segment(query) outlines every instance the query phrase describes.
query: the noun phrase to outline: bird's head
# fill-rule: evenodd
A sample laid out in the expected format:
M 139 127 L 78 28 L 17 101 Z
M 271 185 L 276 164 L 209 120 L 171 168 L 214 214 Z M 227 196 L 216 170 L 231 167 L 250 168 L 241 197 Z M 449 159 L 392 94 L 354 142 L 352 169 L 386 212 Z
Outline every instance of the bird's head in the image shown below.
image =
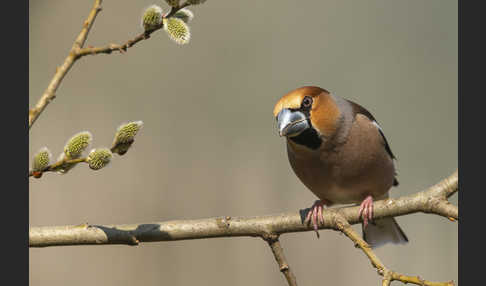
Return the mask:
M 273 113 L 276 118 L 278 131 L 280 136 L 284 136 L 298 144 L 304 145 L 312 149 L 318 149 L 322 142 L 322 139 L 333 135 L 338 127 L 340 112 L 335 101 L 328 91 L 319 87 L 311 86 L 306 86 L 294 90 L 286 94 L 276 103 Z

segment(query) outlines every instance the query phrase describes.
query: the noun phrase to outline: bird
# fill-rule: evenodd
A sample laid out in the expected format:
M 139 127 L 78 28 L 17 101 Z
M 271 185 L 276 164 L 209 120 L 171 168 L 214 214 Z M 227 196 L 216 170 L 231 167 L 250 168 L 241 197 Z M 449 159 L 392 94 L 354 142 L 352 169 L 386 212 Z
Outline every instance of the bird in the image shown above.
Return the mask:
M 389 217 L 373 220 L 373 201 L 388 198 L 390 189 L 399 184 L 395 167 L 395 157 L 381 127 L 371 113 L 359 104 L 336 95 L 318 86 L 304 86 L 289 92 L 279 99 L 274 108 L 273 114 L 277 121 L 277 128 L 280 136 L 286 138 L 287 156 L 294 173 L 307 188 L 318 197 L 303 221 L 309 225 L 311 221 L 319 239 L 318 224 L 323 222 L 322 212 L 324 207 L 346 204 L 360 204 L 359 215 L 362 220 L 362 237 L 373 248 L 389 243 L 400 244 L 409 242 L 407 236 L 393 217 Z

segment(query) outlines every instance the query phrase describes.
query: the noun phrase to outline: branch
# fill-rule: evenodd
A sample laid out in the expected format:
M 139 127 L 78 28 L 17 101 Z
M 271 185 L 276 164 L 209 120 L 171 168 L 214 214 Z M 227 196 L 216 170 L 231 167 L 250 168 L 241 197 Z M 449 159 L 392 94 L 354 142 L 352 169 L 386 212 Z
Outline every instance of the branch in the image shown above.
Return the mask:
M 95 0 L 94 5 L 86 20 L 80 33 L 76 39 L 70 51 L 63 64 L 57 68 L 54 76 L 46 89 L 34 108 L 29 110 L 29 130 L 40 115 L 47 106 L 56 96 L 55 94 L 62 80 L 77 60 L 84 56 L 89 55 L 102 54 L 100 53 L 110 54 L 114 51 L 118 51 L 122 53 L 139 42 L 150 38 L 150 34 L 164 27 L 162 23 L 154 29 L 141 33 L 133 39 L 129 40 L 123 44 L 119 45 L 115 44 L 110 44 L 104 47 L 91 47 L 83 48 L 89 32 L 98 13 L 102 10 L 101 5 L 102 0 Z M 186 7 L 191 5 L 188 1 L 179 6 L 171 8 L 170 12 L 164 18 L 170 18 L 178 11 Z
M 30 228 L 29 247 L 37 247 L 70 245 L 109 244 L 133 244 L 133 236 L 139 242 L 171 241 L 180 240 L 239 236 L 262 237 L 269 234 L 278 234 L 308 231 L 313 230 L 312 226 L 302 224 L 307 209 L 299 213 L 293 212 L 280 214 L 246 218 L 221 217 L 191 220 L 181 220 L 142 224 L 110 225 L 106 226 L 98 225 L 73 226 L 35 227 Z M 446 201 L 446 194 L 451 194 L 457 191 L 458 183 L 458 175 L 457 170 L 449 177 L 428 189 L 415 194 L 394 199 L 379 200 L 374 203 L 374 219 L 395 216 L 399 216 L 419 212 L 430 213 L 458 220 L 458 208 Z M 362 221 L 359 215 L 359 206 L 332 208 L 325 209 L 323 213 L 324 221 L 319 225 L 319 229 L 337 229 L 335 218 L 336 214 L 342 215 L 345 220 L 351 224 L 358 224 Z
M 275 258 L 279 266 L 279 269 L 285 277 L 289 285 L 290 286 L 297 286 L 297 284 L 295 276 L 290 269 L 290 267 L 286 260 L 285 256 L 283 252 L 283 248 L 281 246 L 278 235 L 268 235 L 263 237 L 263 239 L 267 242 L 270 247 Z
M 296 279 L 287 262 L 278 238 L 281 234 L 294 232 L 313 231 L 312 226 L 302 223 L 309 208 L 298 213 L 288 213 L 247 218 L 218 217 L 205 219 L 170 221 L 157 223 L 122 225 L 107 225 L 109 226 L 83 224 L 74 226 L 31 227 L 29 233 L 29 247 L 38 247 L 76 245 L 95 245 L 114 244 L 137 245 L 142 242 L 168 241 L 238 236 L 261 237 L 268 243 L 280 268 L 290 286 L 296 285 Z M 428 189 L 409 196 L 378 201 L 374 203 L 374 219 L 395 216 L 399 216 L 419 212 L 436 214 L 448 218 L 453 221 L 458 220 L 458 208 L 448 202 L 447 198 L 458 191 L 458 171 L 456 170 L 453 174 Z M 379 275 L 383 276 L 382 285 L 387 286 L 394 280 L 425 286 L 454 286 L 453 281 L 445 282 L 434 282 L 423 280 L 416 276 L 403 275 L 386 268 L 367 243 L 351 228 L 351 224 L 356 224 L 361 222 L 358 205 L 352 207 L 332 208 L 326 209 L 323 213 L 324 220 L 319 224 L 319 229 L 331 229 L 341 231 L 349 238 L 364 252 L 377 270 Z
M 391 281 L 397 280 L 406 283 L 410 283 L 423 286 L 452 286 L 454 285 L 453 281 L 443 282 L 434 282 L 423 280 L 417 276 L 411 276 L 403 275 L 388 269 L 380 260 L 372 250 L 370 246 L 364 241 L 356 231 L 352 229 L 351 225 L 344 219 L 344 217 L 338 214 L 335 218 L 335 221 L 338 228 L 343 233 L 354 242 L 356 246 L 360 248 L 365 254 L 371 262 L 374 267 L 376 268 L 379 275 L 383 276 L 382 284 L 383 286 L 390 285 Z
M 36 178 L 40 178 L 44 172 L 56 172 L 63 168 L 71 169 L 75 165 L 79 163 L 88 163 L 88 157 L 85 157 L 74 159 L 67 160 L 65 156 L 64 159 L 58 161 L 45 167 L 45 168 L 39 171 L 29 170 L 29 177 L 33 176 Z M 113 153 L 116 153 L 121 155 L 125 154 L 127 149 L 133 144 L 134 140 L 133 137 L 131 141 L 116 144 L 109 150 Z M 118 149 L 121 144 L 125 148 L 124 152 L 120 152 Z
M 152 33 L 164 27 L 162 22 L 160 25 L 149 31 L 145 31 L 134 38 L 129 40 L 122 44 L 109 44 L 103 47 L 89 47 L 81 49 L 78 52 L 79 57 L 89 55 L 106 54 L 110 54 L 115 51 L 122 53 L 126 52 L 130 48 L 139 42 L 143 40 L 149 39 Z M 173 16 L 176 12 L 182 9 L 191 5 L 190 3 L 186 2 L 178 7 L 172 7 L 169 13 L 164 18 L 169 18 Z
M 29 173 L 29 177 L 32 176 L 37 177 L 35 178 L 40 178 L 44 172 L 56 172 L 60 170 L 62 168 L 68 168 L 72 166 L 70 165 L 75 165 L 79 163 L 86 163 L 87 161 L 87 157 L 83 157 L 81 158 L 73 159 L 69 160 L 65 159 L 59 161 L 48 166 L 44 169 L 40 171 L 36 171 L 30 170 Z
M 50 102 L 55 98 L 55 94 L 61 82 L 76 60 L 80 58 L 78 51 L 83 47 L 91 28 L 97 15 L 101 10 L 101 4 L 102 0 L 96 0 L 86 21 L 84 22 L 82 30 L 76 39 L 67 57 L 62 65 L 56 69 L 56 72 L 48 86 L 34 108 L 29 110 L 29 130 L 36 120 Z

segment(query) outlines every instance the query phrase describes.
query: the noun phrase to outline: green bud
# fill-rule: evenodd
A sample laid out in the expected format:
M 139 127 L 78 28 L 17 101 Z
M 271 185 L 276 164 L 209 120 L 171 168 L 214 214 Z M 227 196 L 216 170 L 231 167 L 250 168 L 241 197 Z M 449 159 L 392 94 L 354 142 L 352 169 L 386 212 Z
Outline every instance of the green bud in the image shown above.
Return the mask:
M 162 21 L 162 12 L 163 14 L 162 8 L 156 5 L 150 5 L 145 11 L 142 18 L 142 25 L 145 31 L 150 30 L 151 30 L 156 28 L 161 25 Z
M 94 170 L 98 170 L 106 166 L 110 161 L 112 157 L 112 153 L 109 149 L 105 148 L 100 148 L 98 149 L 93 149 L 89 154 L 87 158 L 87 162 L 88 162 L 90 168 Z
M 188 0 L 187 2 L 191 4 L 191 5 L 195 5 L 202 4 L 207 1 L 205 0 Z
M 193 12 L 189 10 L 184 8 L 176 12 L 173 16 L 174 17 L 180 19 L 186 23 L 190 22 L 194 17 L 194 16 Z
M 167 4 L 173 7 L 178 7 L 179 5 L 180 0 L 164 0 L 168 3 Z
M 86 131 L 77 134 L 70 138 L 66 144 L 64 148 L 64 152 L 66 160 L 67 159 L 75 159 L 80 157 L 85 149 L 89 146 L 92 140 L 92 136 L 90 132 Z
M 169 37 L 177 43 L 183 45 L 181 44 L 186 44 L 189 42 L 190 38 L 190 32 L 189 28 L 184 21 L 178 18 L 172 18 L 172 17 L 168 19 L 166 18 L 163 19 L 164 25 L 164 30 L 168 33 Z
M 131 146 L 134 141 L 134 137 L 143 126 L 143 121 L 136 121 L 125 124 L 122 124 L 118 129 L 113 142 L 111 149 L 112 152 L 121 155 L 125 154 Z
M 32 164 L 32 169 L 34 172 L 38 172 L 42 171 L 47 167 L 49 166 L 52 156 L 51 152 L 49 151 L 47 147 L 42 147 L 36 154 L 34 157 Z

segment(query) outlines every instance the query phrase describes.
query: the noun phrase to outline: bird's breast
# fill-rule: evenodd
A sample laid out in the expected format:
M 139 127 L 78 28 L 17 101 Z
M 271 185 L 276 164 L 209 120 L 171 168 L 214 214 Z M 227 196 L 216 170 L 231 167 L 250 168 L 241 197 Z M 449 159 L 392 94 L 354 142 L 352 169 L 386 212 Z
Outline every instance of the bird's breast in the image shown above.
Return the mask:
M 379 151 L 365 150 L 367 145 L 363 145 L 363 152 L 355 152 L 351 155 L 347 153 L 350 146 L 340 146 L 338 151 L 333 149 L 325 151 L 320 150 L 316 152 L 302 149 L 298 146 L 288 143 L 287 150 L 290 165 L 297 176 L 307 188 L 311 190 L 318 198 L 339 204 L 357 203 L 362 201 L 367 196 L 379 197 L 386 193 L 391 187 L 394 179 L 394 168 L 392 160 L 386 157 L 386 154 Z

